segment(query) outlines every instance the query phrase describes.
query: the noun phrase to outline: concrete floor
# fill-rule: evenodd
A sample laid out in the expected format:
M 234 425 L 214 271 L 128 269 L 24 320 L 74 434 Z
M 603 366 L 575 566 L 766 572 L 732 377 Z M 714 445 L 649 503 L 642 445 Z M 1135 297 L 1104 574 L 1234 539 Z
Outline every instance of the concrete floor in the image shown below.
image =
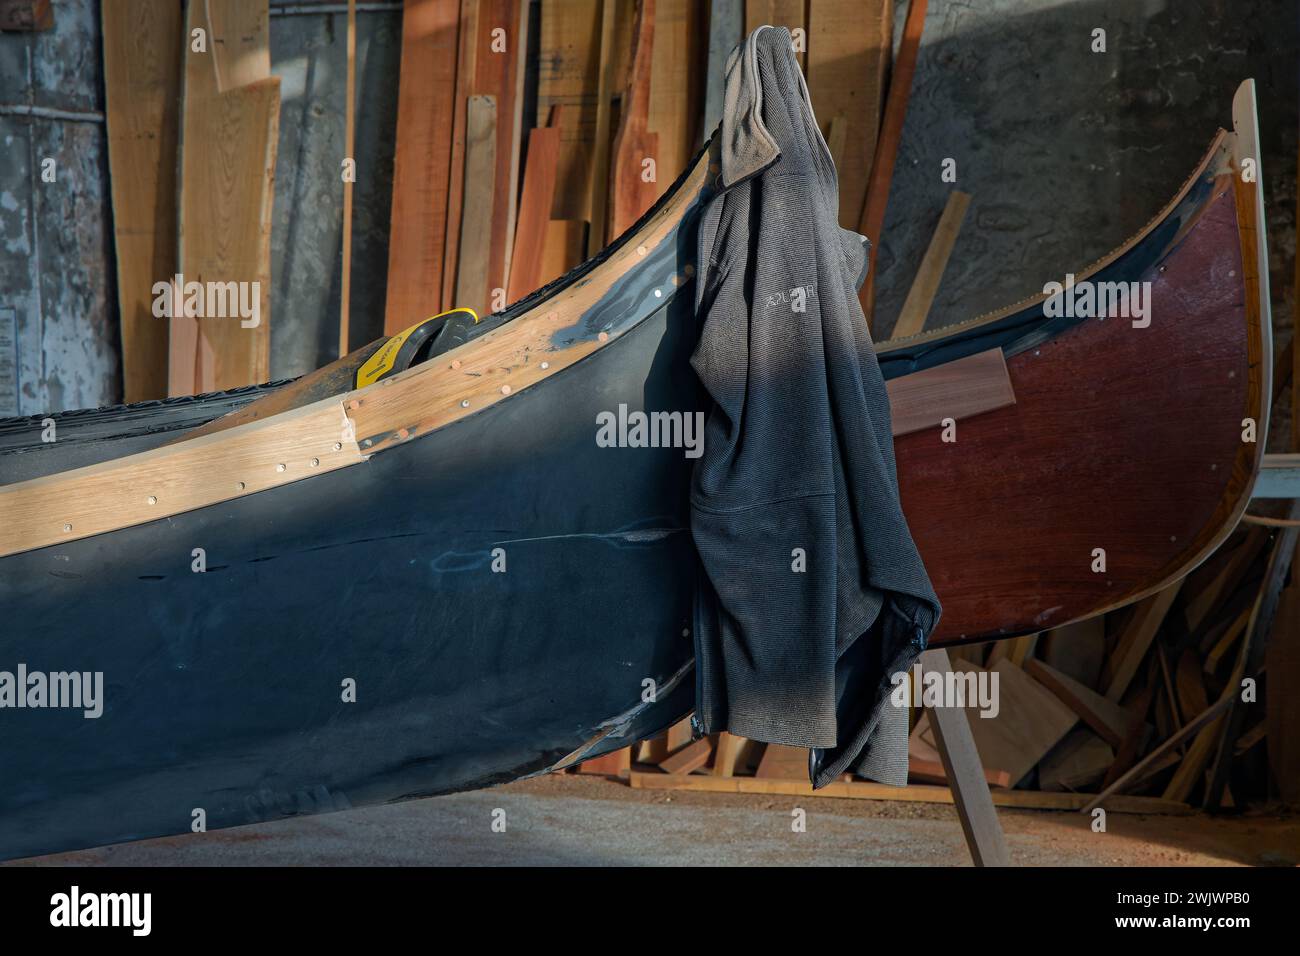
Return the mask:
M 21 861 L 9 865 L 161 866 L 182 865 L 845 865 L 965 865 L 970 862 L 953 808 L 922 804 L 834 799 L 633 790 L 601 778 L 562 775 L 515 783 L 495 789 L 193 835 L 154 840 Z M 1224 818 L 1111 815 L 1108 833 L 1093 833 L 1078 813 L 999 810 L 1014 862 L 1021 865 L 1119 866 L 1296 865 L 1300 860 L 1300 818 L 1263 813 Z M 792 810 L 800 806 L 806 811 L 806 832 L 792 832 Z M 505 832 L 493 832 L 494 811 L 504 810 Z

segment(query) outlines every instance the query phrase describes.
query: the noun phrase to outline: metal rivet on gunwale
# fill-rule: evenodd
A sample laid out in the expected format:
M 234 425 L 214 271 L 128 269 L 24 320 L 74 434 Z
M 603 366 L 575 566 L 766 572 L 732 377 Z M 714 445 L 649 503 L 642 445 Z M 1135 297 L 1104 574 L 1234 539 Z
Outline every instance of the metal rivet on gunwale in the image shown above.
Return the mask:
M 468 408 L 470 405 L 470 401 L 467 399 L 461 401 L 460 406 L 463 408 Z
M 549 362 L 543 361 L 540 365 L 541 370 L 547 370 L 549 367 Z
M 156 496 L 151 496 L 153 495 L 147 497 L 147 503 L 150 505 L 156 505 L 158 500 Z
M 287 466 L 282 463 L 276 465 L 276 471 L 282 473 L 287 470 Z
M 509 395 L 511 392 L 511 387 L 509 384 L 501 386 L 500 390 L 501 394 L 505 395 Z

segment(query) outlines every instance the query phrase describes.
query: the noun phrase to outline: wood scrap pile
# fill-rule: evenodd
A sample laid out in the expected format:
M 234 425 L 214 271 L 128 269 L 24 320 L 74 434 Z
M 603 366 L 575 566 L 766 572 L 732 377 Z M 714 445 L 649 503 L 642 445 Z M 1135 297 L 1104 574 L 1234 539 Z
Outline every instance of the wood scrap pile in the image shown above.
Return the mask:
M 1290 637 L 1300 632 L 1300 592 L 1287 581 L 1298 529 L 1276 532 L 1245 525 L 1188 578 L 1113 613 L 1039 634 L 951 650 L 952 669 L 996 687 L 996 716 L 981 717 L 982 702 L 968 696 L 967 714 L 985 776 L 998 806 L 1154 812 L 1182 812 L 1279 798 L 1294 803 L 1298 774 L 1293 685 L 1300 671 Z M 691 741 L 687 721 L 664 736 L 602 759 L 601 770 L 628 778 L 634 787 L 809 794 L 807 751 L 743 740 L 724 733 Z M 951 802 L 927 709 L 912 711 L 909 787 L 902 790 L 845 778 L 820 793 L 830 796 Z M 1242 694 L 1244 679 L 1253 678 L 1254 693 Z

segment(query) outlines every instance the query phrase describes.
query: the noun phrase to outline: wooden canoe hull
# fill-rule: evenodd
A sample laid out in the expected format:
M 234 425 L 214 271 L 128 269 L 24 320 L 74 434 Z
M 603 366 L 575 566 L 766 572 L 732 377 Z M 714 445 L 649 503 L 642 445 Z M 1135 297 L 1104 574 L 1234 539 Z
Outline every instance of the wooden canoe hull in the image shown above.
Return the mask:
M 12 625 L 0 638 L 0 670 L 103 672 L 104 714 L 45 709 L 7 710 L 0 742 L 0 858 L 187 831 L 201 807 L 208 829 L 482 786 L 568 765 L 655 733 L 687 714 L 694 701 L 690 615 L 696 571 L 686 499 L 691 461 L 678 449 L 595 447 L 595 415 L 613 409 L 698 411 L 705 406 L 687 361 L 694 346 L 694 218 L 713 178 L 708 154 L 607 254 L 478 327 L 463 345 L 370 388 L 330 394 L 331 371 L 278 388 L 61 417 L 53 446 L 32 439 L 40 420 L 0 425 L 0 612 Z M 895 439 L 904 508 L 945 610 L 938 643 L 994 639 L 1091 615 L 1136 598 L 1187 572 L 1229 532 L 1247 501 L 1263 444 L 1241 441 L 1244 418 L 1266 435 L 1269 347 L 1258 188 L 1231 175 L 1244 137 L 1222 134 L 1187 186 L 1142 234 L 1082 276 L 1152 282 L 1153 322 L 1141 330 L 1120 317 L 1058 322 L 1033 301 L 958 327 L 880 347 L 882 369 L 890 380 L 1001 348 L 1016 404 L 958 419 L 956 443 L 925 427 Z M 1092 571 L 1097 548 L 1106 550 L 1106 572 Z M 200 438 L 188 432 L 223 414 Z

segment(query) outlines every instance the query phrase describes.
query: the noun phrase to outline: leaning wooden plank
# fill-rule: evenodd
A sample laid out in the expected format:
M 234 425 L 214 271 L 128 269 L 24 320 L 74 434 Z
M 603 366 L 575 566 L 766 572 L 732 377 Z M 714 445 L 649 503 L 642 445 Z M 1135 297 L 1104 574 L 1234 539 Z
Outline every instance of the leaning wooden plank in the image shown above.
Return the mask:
M 585 245 L 586 224 L 581 221 L 552 219 L 548 222 L 546 228 L 546 240 L 541 260 L 538 288 L 561 276 L 582 262 Z
M 661 771 L 670 774 L 688 774 L 704 766 L 708 761 L 713 749 L 712 740 L 708 737 L 703 737 L 683 747 L 661 761 L 658 766 Z
M 869 328 L 872 324 L 875 274 L 892 176 L 901 138 L 926 15 L 927 0 L 910 0 L 898 55 L 893 65 L 881 130 L 872 163 L 866 198 L 859 221 L 858 231 L 868 237 L 872 243 L 868 273 L 858 294 Z
M 459 26 L 457 5 L 443 0 L 405 0 L 403 13 L 386 298 L 384 329 L 390 336 L 443 309 L 443 266 L 448 224 L 448 193 L 451 169 L 451 140 Z
M 1026 671 L 1043 685 L 1076 714 L 1105 741 L 1116 748 L 1121 747 L 1131 721 L 1131 715 L 1125 708 L 1101 695 L 1064 673 L 1039 660 L 1034 659 L 1027 662 Z
M 1150 726 L 1146 721 L 1147 715 L 1155 696 L 1155 683 L 1151 680 L 1133 698 L 1130 711 L 1131 719 L 1127 727 L 1124 739 L 1116 751 L 1115 759 L 1101 784 L 1103 790 L 1111 785 L 1130 769 L 1137 761 L 1150 735 Z
M 842 130 L 843 141 L 839 151 L 832 149 L 837 168 L 840 206 L 839 221 L 848 224 L 855 223 L 862 210 L 880 124 L 886 78 L 892 49 L 893 0 L 819 0 L 809 5 L 807 28 L 807 84 L 814 111 L 828 139 L 832 122 Z
M 488 198 L 490 213 L 490 230 L 486 271 L 488 295 L 482 302 L 484 309 L 498 311 L 505 306 L 512 232 L 516 216 L 519 158 L 518 150 L 522 104 L 519 100 L 523 52 L 526 48 L 526 4 L 521 0 L 479 0 L 477 15 L 477 48 L 473 59 L 475 72 L 471 92 L 477 96 L 491 96 L 495 102 L 496 120 L 494 127 L 494 189 Z M 466 203 L 473 186 L 467 176 L 465 187 Z
M 687 166 L 696 151 L 700 111 L 703 99 L 703 5 L 691 0 L 655 0 L 655 39 L 651 59 L 651 77 L 646 129 L 657 137 L 657 154 L 655 192 L 656 198 L 664 192 Z
M 613 92 L 611 63 L 614 38 L 616 0 L 602 0 L 598 66 L 596 116 L 590 186 L 590 212 L 586 254 L 589 259 L 595 257 L 606 245 L 609 185 L 610 130 Z
M 794 40 L 796 54 L 801 70 L 806 67 L 807 29 L 807 20 L 804 0 L 745 0 L 745 34 L 751 33 L 760 26 L 767 25 L 778 27 L 784 27 L 790 31 Z
M 590 217 L 590 184 L 599 79 L 601 0 L 550 0 L 541 4 L 538 56 L 537 116 L 547 116 L 553 106 L 562 105 L 568 110 L 562 127 L 555 202 L 549 217 L 558 220 L 587 221 Z
M 224 390 L 269 380 L 270 274 L 270 227 L 280 102 L 279 77 L 270 77 L 266 5 L 221 0 L 189 6 L 188 30 L 204 28 L 209 38 L 208 51 L 196 52 L 190 43 L 185 46 L 180 187 L 178 271 L 190 282 L 201 282 L 221 294 L 204 295 L 203 314 L 195 324 L 196 348 L 194 356 L 172 352 L 168 386 L 172 394 Z M 187 292 L 183 299 L 188 313 L 193 303 Z
M 353 192 L 354 176 L 343 176 L 342 250 L 341 263 L 339 337 L 338 354 L 340 358 L 350 353 L 350 308 L 353 206 Z M 345 90 L 345 122 L 344 159 L 355 164 L 354 147 L 355 142 L 356 38 L 356 0 L 348 0 L 346 53 L 347 59 Z
M 812 796 L 941 804 L 954 804 L 953 792 L 947 787 L 916 785 L 897 787 L 863 781 L 836 781 L 814 792 L 808 783 L 782 779 L 761 779 L 753 777 L 719 777 L 708 775 L 677 775 L 632 771 L 628 783 L 634 789 L 681 790 L 799 796 Z M 1018 809 L 1079 810 L 1096 797 L 1092 794 L 1070 793 L 1053 793 L 1025 790 L 1000 789 L 991 791 L 993 806 Z M 1156 798 L 1136 796 L 1116 796 L 1107 800 L 1106 809 L 1113 812 L 1186 815 L 1192 812 L 1189 806 Z
M 1121 700 L 1179 591 L 1182 583 L 1182 579 L 1139 602 L 1119 638 L 1108 662 L 1107 672 L 1103 676 L 1105 696 L 1112 701 Z
M 1212 612 L 1231 595 L 1262 550 L 1268 538 L 1267 532 L 1261 528 L 1251 528 L 1232 551 L 1218 572 L 1205 586 L 1197 590 L 1188 601 L 1184 612 L 1188 631 L 1194 634 L 1200 631 Z
M 658 137 L 647 129 L 651 75 L 651 56 L 654 46 L 654 24 L 655 0 L 640 0 L 633 41 L 632 59 L 621 107 L 620 125 L 614 142 L 609 172 L 610 195 L 610 239 L 622 235 L 652 206 L 659 193 L 654 177 L 657 166 Z
M 540 286 L 542 265 L 547 241 L 547 227 L 555 190 L 560 138 L 559 127 L 533 129 L 529 135 L 522 193 L 519 209 L 507 297 L 510 302 L 515 302 Z
M 1162 798 L 1186 802 L 1192 791 L 1202 779 L 1206 768 L 1213 757 L 1215 747 L 1225 725 L 1225 717 L 1219 716 L 1200 729 L 1195 738 L 1180 762 L 1177 769 L 1162 794 Z
M 102 16 L 107 135 L 111 183 L 125 403 L 162 398 L 168 394 L 168 324 L 153 314 L 154 287 L 157 282 L 171 283 L 176 270 L 176 160 L 183 24 L 181 5 L 142 0 L 126 0 Z
M 1108 787 L 1089 801 L 1083 810 L 1089 812 L 1099 806 L 1104 806 L 1108 809 L 1114 809 L 1111 804 L 1111 798 L 1122 791 L 1142 775 L 1148 766 L 1155 763 L 1184 741 L 1213 721 L 1228 709 L 1236 692 L 1231 687 L 1228 692 L 1207 710 L 1190 721 L 1180 730 L 1172 735 Z
M 490 300 L 490 254 L 493 237 L 497 131 L 498 114 L 496 100 L 491 96 L 473 95 L 467 100 L 467 128 L 465 152 L 465 192 L 460 234 L 460 262 L 456 287 L 457 306 L 474 309 L 481 315 L 487 311 Z
M 955 190 L 950 195 L 917 272 L 890 338 L 897 339 L 921 333 L 936 294 L 949 258 L 954 247 L 970 202 L 969 194 Z
M 745 0 L 711 0 L 709 7 L 708 52 L 705 83 L 706 87 L 705 102 L 701 131 L 703 139 L 709 137 L 720 125 L 723 110 L 725 87 L 726 63 L 731 52 L 743 39 L 745 32 Z
M 447 223 L 443 255 L 443 310 L 466 305 L 459 300 L 459 270 L 461 258 L 460 246 L 467 184 L 465 179 L 469 110 L 469 100 L 474 91 L 477 73 L 477 58 L 482 54 L 478 0 L 461 0 L 458 21 L 458 49 L 452 110 L 449 178 L 447 208 Z M 483 269 L 486 276 L 486 264 Z
M 1015 396 L 1001 349 L 996 348 L 886 381 L 886 390 L 890 401 L 892 434 L 896 437 L 940 425 L 948 418 L 956 421 L 1015 404 Z

